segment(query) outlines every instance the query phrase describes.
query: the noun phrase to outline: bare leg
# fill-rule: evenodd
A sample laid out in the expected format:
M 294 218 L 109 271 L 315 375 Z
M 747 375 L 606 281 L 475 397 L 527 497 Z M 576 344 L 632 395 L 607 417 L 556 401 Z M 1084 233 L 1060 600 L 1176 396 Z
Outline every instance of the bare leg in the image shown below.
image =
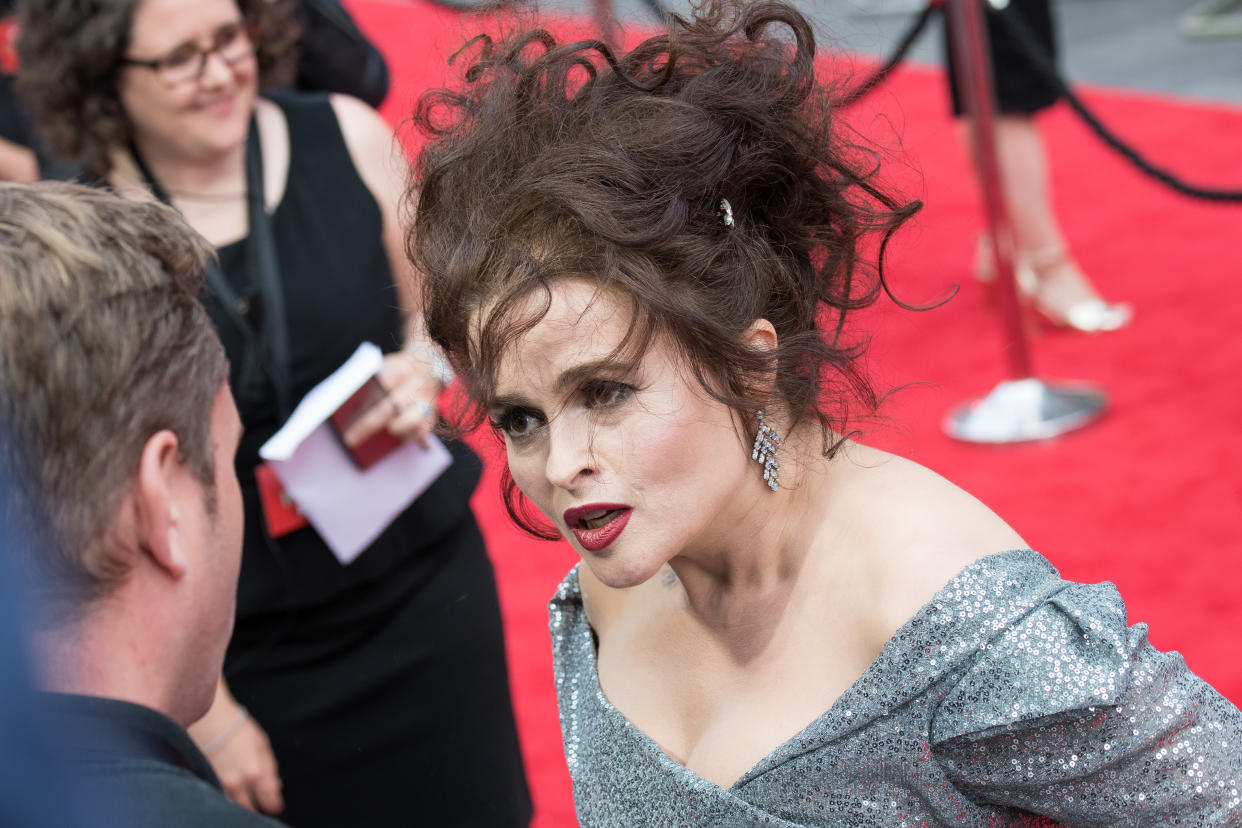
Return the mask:
M 1038 309 L 1053 322 L 1102 331 L 1119 327 L 1129 321 L 1129 308 L 1104 303 L 1095 288 L 1070 254 L 1052 204 L 1047 163 L 1043 142 L 1033 117 L 1020 115 L 1001 115 L 995 122 L 995 136 L 1003 190 L 1020 264 L 1029 269 L 1035 278 L 1026 280 L 1034 292 L 1033 299 Z M 971 147 L 968 122 L 962 134 Z M 1100 318 L 1098 323 L 1091 321 L 1092 316 Z

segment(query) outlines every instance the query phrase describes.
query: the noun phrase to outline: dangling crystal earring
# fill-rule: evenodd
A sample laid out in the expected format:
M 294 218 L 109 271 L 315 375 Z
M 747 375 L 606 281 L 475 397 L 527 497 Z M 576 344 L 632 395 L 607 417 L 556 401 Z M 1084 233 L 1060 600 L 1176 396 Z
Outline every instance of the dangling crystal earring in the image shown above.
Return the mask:
M 761 409 L 758 413 L 758 426 L 752 450 L 752 459 L 758 462 L 763 468 L 763 478 L 770 490 L 774 492 L 779 491 L 779 463 L 777 453 L 782 440 L 776 430 L 765 422 L 765 412 Z

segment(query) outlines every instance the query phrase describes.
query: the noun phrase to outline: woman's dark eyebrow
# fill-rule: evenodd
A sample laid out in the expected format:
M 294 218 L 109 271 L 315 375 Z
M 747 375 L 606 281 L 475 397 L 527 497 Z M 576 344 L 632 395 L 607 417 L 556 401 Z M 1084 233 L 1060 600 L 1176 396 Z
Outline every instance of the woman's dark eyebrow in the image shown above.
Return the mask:
M 518 394 L 504 394 L 488 400 L 485 407 L 489 411 L 519 408 L 528 408 L 532 407 L 527 399 Z
M 630 366 L 624 363 L 619 363 L 613 359 L 603 359 L 581 364 L 570 368 L 560 374 L 554 385 L 554 391 L 558 394 L 562 394 L 590 379 L 596 379 L 602 376 L 616 376 L 628 370 Z
M 620 363 L 613 359 L 600 359 L 574 366 L 561 373 L 556 380 L 553 387 L 554 394 L 561 395 L 590 379 L 596 379 L 602 376 L 615 376 L 630 369 L 628 364 Z M 490 410 L 513 408 L 537 408 L 526 397 L 516 393 L 504 393 L 488 400 L 485 407 Z
M 169 57 L 187 47 L 192 47 L 199 50 L 199 40 L 195 38 L 190 38 L 164 51 L 161 57 L 153 58 L 157 60 Z M 210 34 L 210 42 L 214 45 L 216 38 L 221 31 L 231 26 L 243 25 L 244 21 L 239 17 L 237 20 L 225 22 L 216 27 Z

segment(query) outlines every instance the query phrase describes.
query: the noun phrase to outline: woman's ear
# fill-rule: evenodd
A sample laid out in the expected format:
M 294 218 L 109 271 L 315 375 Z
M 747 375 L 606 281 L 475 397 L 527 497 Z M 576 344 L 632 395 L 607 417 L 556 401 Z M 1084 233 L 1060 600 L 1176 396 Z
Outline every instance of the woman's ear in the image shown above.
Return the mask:
M 774 327 L 770 321 L 765 318 L 758 318 L 751 323 L 743 333 L 741 339 L 743 344 L 755 350 L 770 351 L 775 349 L 778 344 L 778 337 Z
M 760 352 L 766 355 L 773 355 L 778 344 L 778 336 L 772 323 L 765 318 L 757 318 L 742 332 L 741 343 L 750 350 Z M 765 399 L 771 394 L 775 380 L 775 362 L 771 362 L 766 370 L 750 375 L 747 381 L 748 392 L 754 399 Z

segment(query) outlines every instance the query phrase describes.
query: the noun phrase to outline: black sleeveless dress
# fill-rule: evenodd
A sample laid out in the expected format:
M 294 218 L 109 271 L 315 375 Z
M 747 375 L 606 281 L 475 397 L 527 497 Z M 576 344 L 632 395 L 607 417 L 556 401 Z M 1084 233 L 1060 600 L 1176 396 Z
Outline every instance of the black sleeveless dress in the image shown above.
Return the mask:
M 480 474 L 480 461 L 463 445 L 450 445 L 455 461 L 445 473 L 348 567 L 340 565 L 312 527 L 272 540 L 264 531 L 254 474 L 258 448 L 281 426 L 273 389 L 261 383 L 238 388 L 236 374 L 231 379 L 245 429 L 236 464 L 246 506 L 246 532 L 234 636 L 224 670 L 233 693 L 269 734 L 279 763 L 287 809 L 281 818 L 292 826 L 516 826 L 529 824 L 531 809 L 512 712 L 494 573 L 468 502 Z M 287 190 L 271 219 L 286 307 L 292 389 L 295 402 L 369 339 L 387 351 L 401 346 L 402 328 L 399 301 L 381 241 L 380 208 L 354 168 L 328 97 L 285 93 L 273 97 L 288 117 L 291 151 Z M 219 249 L 221 267 L 243 296 L 252 283 L 244 241 Z M 236 372 L 245 348 L 241 334 L 212 296 L 204 296 Z

